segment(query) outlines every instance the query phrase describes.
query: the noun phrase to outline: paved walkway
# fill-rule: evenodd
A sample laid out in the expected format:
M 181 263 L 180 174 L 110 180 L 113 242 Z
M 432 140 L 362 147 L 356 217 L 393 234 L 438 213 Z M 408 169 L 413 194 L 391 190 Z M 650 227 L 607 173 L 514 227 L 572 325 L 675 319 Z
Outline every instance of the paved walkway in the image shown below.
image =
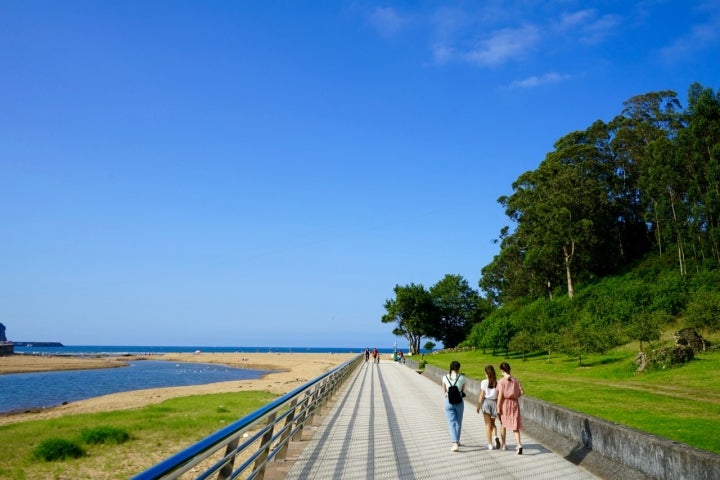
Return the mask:
M 553 480 L 558 479 L 580 480 L 598 478 L 546 449 L 531 437 L 522 434 L 523 454 L 518 456 L 514 450 L 514 436 L 510 430 L 507 436 L 508 450 L 487 450 L 483 417 L 475 411 L 475 398 L 466 398 L 460 451 L 451 453 L 451 444 L 443 404 L 442 387 L 403 365 L 390 361 L 382 361 L 378 364 L 363 364 L 347 382 L 333 407 L 326 413 L 320 426 L 285 476 L 289 480 L 308 480 L 425 479 L 429 480 L 462 479 L 496 480 L 513 479 Z

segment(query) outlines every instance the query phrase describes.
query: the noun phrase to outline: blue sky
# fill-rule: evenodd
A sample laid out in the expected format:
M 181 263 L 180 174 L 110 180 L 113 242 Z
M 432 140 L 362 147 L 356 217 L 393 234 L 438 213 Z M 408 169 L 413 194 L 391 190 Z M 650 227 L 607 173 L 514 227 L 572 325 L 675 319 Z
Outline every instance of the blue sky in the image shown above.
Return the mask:
M 372 347 L 405 346 L 380 319 L 395 284 L 421 283 L 428 288 L 448 274 L 460 274 L 476 289 L 481 270 L 499 250 L 493 241 L 508 222 L 497 200 L 521 173 L 536 168 L 560 137 L 621 113 L 623 102 L 636 94 L 674 89 L 684 105 L 691 82 L 719 89 L 720 1 L 461 1 L 457 2 L 275 1 L 5 1 L 0 1 L 0 319 L 12 341 L 61 341 L 65 344 Z

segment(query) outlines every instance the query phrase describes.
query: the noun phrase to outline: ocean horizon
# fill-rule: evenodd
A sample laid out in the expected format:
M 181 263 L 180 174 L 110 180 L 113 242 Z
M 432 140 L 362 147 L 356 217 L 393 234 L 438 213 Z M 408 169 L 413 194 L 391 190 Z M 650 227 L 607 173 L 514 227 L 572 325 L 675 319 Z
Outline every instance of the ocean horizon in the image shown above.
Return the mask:
M 27 346 L 14 346 L 14 352 L 20 354 L 53 355 L 156 355 L 170 353 L 193 353 L 199 351 L 203 353 L 343 353 L 363 353 L 366 347 L 316 347 L 258 346 L 210 346 L 196 345 L 174 346 L 130 345 L 83 345 L 41 346 L 29 345 Z M 367 345 L 369 349 L 377 348 L 380 353 L 393 353 L 394 347 L 383 348 Z M 409 351 L 405 348 L 398 348 L 398 350 Z

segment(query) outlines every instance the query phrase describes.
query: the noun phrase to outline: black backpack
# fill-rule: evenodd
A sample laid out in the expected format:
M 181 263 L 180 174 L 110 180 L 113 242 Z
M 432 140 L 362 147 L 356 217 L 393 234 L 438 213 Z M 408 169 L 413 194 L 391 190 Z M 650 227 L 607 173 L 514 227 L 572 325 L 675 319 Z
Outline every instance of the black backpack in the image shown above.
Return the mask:
M 456 385 L 460 375 L 458 375 L 455 380 L 455 382 L 451 384 L 448 388 L 448 399 L 450 404 L 460 404 L 463 400 L 462 395 L 460 389 Z M 450 378 L 448 375 L 448 383 L 450 383 Z

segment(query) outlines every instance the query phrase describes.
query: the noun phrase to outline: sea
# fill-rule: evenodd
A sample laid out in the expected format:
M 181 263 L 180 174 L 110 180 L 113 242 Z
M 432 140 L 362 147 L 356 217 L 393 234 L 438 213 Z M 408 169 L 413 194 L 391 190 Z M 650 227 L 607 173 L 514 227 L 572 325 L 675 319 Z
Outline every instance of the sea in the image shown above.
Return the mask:
M 107 345 L 67 345 L 55 347 L 23 346 L 15 346 L 14 352 L 25 354 L 50 355 L 145 355 L 173 353 L 192 353 L 198 351 L 205 353 L 261 353 L 266 352 L 277 353 L 362 353 L 366 346 L 353 348 L 337 347 L 274 347 L 270 346 L 264 347 L 224 346 L 129 346 Z M 379 353 L 392 353 L 394 348 L 378 348 Z M 369 348 L 374 348 L 371 344 Z
M 0 375 L 0 414 L 48 408 L 71 402 L 114 393 L 151 388 L 197 385 L 224 381 L 257 379 L 270 372 L 228 367 L 223 365 L 150 360 L 130 361 L 128 366 L 102 369 L 23 373 Z M 126 356 L 143 355 L 149 357 L 169 353 L 264 353 L 361 353 L 365 348 L 287 347 L 152 346 L 67 345 L 58 347 L 16 346 L 14 350 L 16 354 L 55 356 L 101 356 Z M 393 348 L 377 348 L 380 353 L 393 353 Z

